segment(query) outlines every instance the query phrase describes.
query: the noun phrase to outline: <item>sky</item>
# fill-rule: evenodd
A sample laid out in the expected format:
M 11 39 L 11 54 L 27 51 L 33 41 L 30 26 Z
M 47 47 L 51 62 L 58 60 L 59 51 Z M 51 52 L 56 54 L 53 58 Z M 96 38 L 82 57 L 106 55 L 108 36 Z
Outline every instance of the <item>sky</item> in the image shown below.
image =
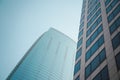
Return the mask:
M 19 61 L 32 45 L 38 38 L 39 37 L 51 27 L 56 29 L 65 34 L 75 41 L 77 42 L 78 31 L 80 22 L 80 17 L 82 4 L 82 0 L 0 0 L 0 80 L 5 80 L 5 79 Z

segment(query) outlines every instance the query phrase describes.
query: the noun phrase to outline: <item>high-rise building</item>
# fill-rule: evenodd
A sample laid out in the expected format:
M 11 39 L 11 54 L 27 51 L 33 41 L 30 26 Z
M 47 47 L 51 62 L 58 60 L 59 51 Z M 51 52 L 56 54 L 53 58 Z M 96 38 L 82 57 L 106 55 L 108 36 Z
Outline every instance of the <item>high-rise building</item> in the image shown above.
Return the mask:
M 83 3 L 81 17 L 80 23 L 78 40 L 77 47 L 76 58 L 74 70 L 74 80 L 120 80 L 120 0 L 83 0 Z
M 51 29 L 44 33 L 35 43 L 25 55 L 15 68 L 8 77 L 7 80 L 73 80 L 74 67 L 75 59 L 74 61 L 76 49 L 76 43 L 71 39 L 62 33 L 52 28 Z

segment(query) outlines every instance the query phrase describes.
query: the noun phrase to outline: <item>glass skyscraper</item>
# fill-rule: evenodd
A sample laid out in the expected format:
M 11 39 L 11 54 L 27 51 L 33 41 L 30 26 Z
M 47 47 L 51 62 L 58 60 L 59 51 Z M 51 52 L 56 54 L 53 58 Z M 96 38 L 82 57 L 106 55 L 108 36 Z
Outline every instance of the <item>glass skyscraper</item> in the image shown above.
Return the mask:
M 74 41 L 62 33 L 52 28 L 51 28 L 40 37 L 34 44 L 30 49 L 25 55 L 15 68 L 8 77 L 7 80 L 73 80 L 74 64 L 75 60 L 73 59 L 75 58 L 76 44 Z
M 74 70 L 74 80 L 120 80 L 120 0 L 83 0 L 83 3 L 81 17 L 79 31 L 77 46 L 76 58 Z

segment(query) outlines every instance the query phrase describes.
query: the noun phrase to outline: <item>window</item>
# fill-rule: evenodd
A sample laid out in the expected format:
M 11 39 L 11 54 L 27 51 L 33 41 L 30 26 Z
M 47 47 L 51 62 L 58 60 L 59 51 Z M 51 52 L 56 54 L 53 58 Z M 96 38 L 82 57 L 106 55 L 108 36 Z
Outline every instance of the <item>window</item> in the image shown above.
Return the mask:
M 77 48 L 79 48 L 81 46 L 82 42 L 82 38 L 83 39 L 82 37 L 78 42 L 77 44 Z
M 80 77 L 78 75 L 77 78 L 74 80 L 80 80 Z
M 77 51 L 76 56 L 76 60 L 81 56 L 82 52 L 82 48 L 81 48 Z
M 119 1 L 120 0 L 113 0 L 110 5 L 106 8 L 106 13 L 108 14 L 114 7 Z M 111 0 L 106 0 L 109 1 Z
M 74 76 L 80 69 L 80 61 L 77 61 L 79 62 L 75 65 L 74 70 Z
M 104 39 L 103 34 L 93 45 L 86 53 L 86 61 L 95 53 L 104 42 Z
M 92 26 L 96 26 L 102 21 L 102 17 L 101 16 L 99 17 L 98 18 L 94 23 Z M 91 26 L 89 25 L 87 25 L 87 28 Z
M 101 13 L 101 9 L 99 9 L 89 21 L 87 24 L 87 26 L 90 26 L 94 21 L 100 14 Z
M 117 69 L 120 70 L 120 52 L 116 55 L 115 60 L 116 58 Z
M 105 6 L 106 6 L 112 1 L 110 0 L 106 0 L 105 2 Z
M 112 40 L 113 49 L 115 50 L 120 44 L 120 31 Z
M 92 32 L 100 23 L 102 21 L 102 17 L 100 16 L 95 22 L 87 31 L 86 37 L 87 36 L 88 37 Z M 100 26 L 101 26 L 101 25 L 100 24 Z
M 78 39 L 82 36 L 83 32 L 83 28 L 79 33 Z
M 93 60 L 89 65 L 88 63 L 88 65 L 85 69 L 85 78 L 88 78 L 91 73 L 104 61 L 106 57 L 106 53 L 105 48 L 103 49 L 102 50 Z
M 87 79 L 91 73 L 91 66 L 89 64 L 85 69 L 85 79 Z
M 81 24 L 79 28 L 80 31 L 84 26 L 84 22 L 82 23 Z
M 88 14 L 87 19 L 88 21 L 97 10 L 100 6 L 100 1 L 94 8 L 90 9 L 88 9 L 88 13 L 89 15 Z
M 92 79 L 95 80 L 109 80 L 109 78 L 108 67 L 106 66 Z
M 115 30 L 116 32 L 116 28 L 117 30 L 120 26 L 120 15 L 113 23 L 110 27 L 109 30 L 110 30 L 110 34 L 112 34 Z
M 102 24 L 101 26 L 98 27 L 98 28 L 91 36 L 87 41 L 86 44 L 86 49 L 96 38 L 103 30 Z
M 119 13 L 120 11 L 120 4 L 114 9 L 116 10 L 112 10 L 114 11 L 107 17 L 108 21 L 109 24 Z

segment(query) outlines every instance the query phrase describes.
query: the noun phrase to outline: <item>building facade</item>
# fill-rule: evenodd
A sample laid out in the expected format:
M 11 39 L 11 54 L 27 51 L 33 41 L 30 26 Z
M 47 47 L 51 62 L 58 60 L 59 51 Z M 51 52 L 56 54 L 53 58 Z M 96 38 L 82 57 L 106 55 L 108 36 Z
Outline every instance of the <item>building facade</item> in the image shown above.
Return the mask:
M 76 49 L 76 43 L 71 39 L 62 33 L 52 28 L 51 28 L 40 37 L 30 49 L 25 55 L 15 68 L 8 77 L 7 80 L 73 80 L 74 67 L 75 59 L 74 61 Z
M 77 47 L 76 58 L 74 70 L 74 80 L 120 80 L 120 0 L 83 0 L 82 12 L 81 17 L 80 23 L 78 40 Z

